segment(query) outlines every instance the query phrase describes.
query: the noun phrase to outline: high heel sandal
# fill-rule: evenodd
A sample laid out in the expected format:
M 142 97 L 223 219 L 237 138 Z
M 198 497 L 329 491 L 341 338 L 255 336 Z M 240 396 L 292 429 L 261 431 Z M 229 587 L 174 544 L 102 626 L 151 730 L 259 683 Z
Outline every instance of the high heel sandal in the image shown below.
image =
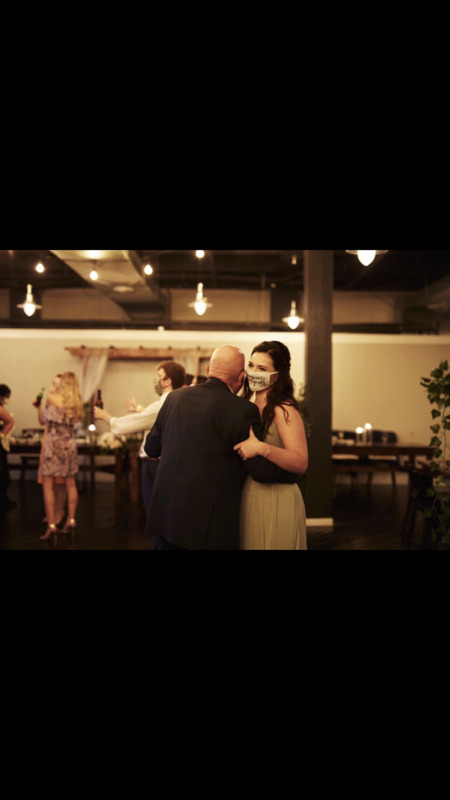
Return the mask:
M 64 512 L 61 512 L 61 513 L 55 521 L 56 526 L 57 525 L 60 525 L 64 517 Z M 42 521 L 45 522 L 47 522 L 48 521 L 46 516 L 45 516 Z
M 40 537 L 40 541 L 41 540 L 45 541 L 49 539 L 52 533 L 57 533 L 57 528 L 56 524 L 52 523 L 50 524 L 49 524 L 46 531 L 44 535 Z
M 68 533 L 74 529 L 75 529 L 76 525 L 76 520 L 73 518 L 69 518 L 66 522 L 64 526 L 61 530 L 60 532 L 63 533 Z

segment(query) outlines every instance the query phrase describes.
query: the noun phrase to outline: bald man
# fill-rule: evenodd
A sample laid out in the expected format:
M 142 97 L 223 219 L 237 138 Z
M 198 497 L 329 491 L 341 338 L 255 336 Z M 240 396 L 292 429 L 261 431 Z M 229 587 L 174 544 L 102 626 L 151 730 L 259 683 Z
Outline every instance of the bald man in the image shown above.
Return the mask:
M 255 405 L 237 396 L 245 376 L 245 360 L 243 352 L 237 347 L 226 345 L 216 349 L 212 355 L 207 371 L 208 379 L 205 383 L 187 389 L 178 389 L 168 396 L 145 443 L 145 451 L 150 458 L 161 457 L 155 481 L 146 527 L 146 534 L 151 535 L 155 549 L 210 550 L 237 550 L 239 541 L 239 510 L 242 488 L 248 473 L 260 483 L 295 483 L 299 476 L 283 470 L 260 456 L 244 462 L 233 450 L 234 445 L 248 438 L 250 425 L 257 436 L 261 438 L 259 411 Z

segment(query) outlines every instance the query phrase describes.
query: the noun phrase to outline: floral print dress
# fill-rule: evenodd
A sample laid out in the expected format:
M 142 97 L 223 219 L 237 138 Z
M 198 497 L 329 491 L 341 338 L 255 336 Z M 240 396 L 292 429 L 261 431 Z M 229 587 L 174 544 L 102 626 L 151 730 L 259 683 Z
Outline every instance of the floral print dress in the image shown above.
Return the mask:
M 46 426 L 46 431 L 41 455 L 40 470 L 43 477 L 71 477 L 78 473 L 78 456 L 73 422 L 66 419 L 65 410 L 53 405 L 47 405 L 43 414 Z

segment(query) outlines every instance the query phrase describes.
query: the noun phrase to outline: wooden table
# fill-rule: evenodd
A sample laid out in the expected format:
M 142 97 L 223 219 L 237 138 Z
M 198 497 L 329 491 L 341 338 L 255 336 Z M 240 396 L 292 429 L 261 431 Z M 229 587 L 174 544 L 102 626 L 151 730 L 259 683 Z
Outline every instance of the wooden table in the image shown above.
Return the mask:
M 383 471 L 407 471 L 408 466 L 415 467 L 415 459 L 419 456 L 425 456 L 429 461 L 433 456 L 434 449 L 428 446 L 419 444 L 381 443 L 368 444 L 364 443 L 346 444 L 342 442 L 332 445 L 332 455 L 349 456 L 360 456 L 360 461 L 353 460 L 345 464 L 338 461 L 333 463 L 333 469 L 337 471 L 349 471 L 350 467 L 354 471 L 366 472 Z M 394 461 L 390 463 L 375 460 L 368 463 L 367 456 L 408 456 L 409 465 L 403 466 Z
M 129 445 L 114 451 L 106 452 L 96 445 L 82 444 L 77 442 L 77 449 L 79 456 L 84 456 L 88 458 L 88 463 L 79 465 L 80 472 L 89 472 L 91 489 L 95 487 L 95 472 L 114 473 L 114 493 L 116 502 L 120 502 L 124 495 L 129 493 L 131 502 L 139 502 L 141 488 L 140 483 L 139 459 L 138 457 L 140 444 Z M 35 442 L 28 444 L 21 444 L 15 443 L 10 445 L 10 455 L 17 455 L 24 459 L 26 468 L 28 458 L 38 459 L 41 451 L 41 442 Z M 107 456 L 114 457 L 114 463 L 109 465 L 99 464 L 97 458 Z M 18 465 L 10 464 L 10 469 L 14 469 Z

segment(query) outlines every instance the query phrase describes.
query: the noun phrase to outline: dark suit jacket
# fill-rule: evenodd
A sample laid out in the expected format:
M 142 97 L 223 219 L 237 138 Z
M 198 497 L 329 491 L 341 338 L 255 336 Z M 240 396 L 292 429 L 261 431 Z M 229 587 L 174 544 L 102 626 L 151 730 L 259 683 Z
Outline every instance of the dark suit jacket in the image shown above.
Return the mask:
M 160 536 L 173 544 L 189 549 L 237 549 L 239 540 L 239 505 L 244 482 L 249 472 L 255 480 L 264 483 L 296 483 L 298 475 L 283 470 L 261 456 L 244 462 L 233 449 L 234 445 L 248 438 L 250 425 L 261 439 L 260 414 L 255 405 L 233 394 L 225 383 L 212 377 L 207 382 L 195 387 L 184 388 L 171 392 L 167 398 L 145 443 L 145 452 L 152 458 L 161 457 L 155 480 L 146 528 L 146 534 Z

